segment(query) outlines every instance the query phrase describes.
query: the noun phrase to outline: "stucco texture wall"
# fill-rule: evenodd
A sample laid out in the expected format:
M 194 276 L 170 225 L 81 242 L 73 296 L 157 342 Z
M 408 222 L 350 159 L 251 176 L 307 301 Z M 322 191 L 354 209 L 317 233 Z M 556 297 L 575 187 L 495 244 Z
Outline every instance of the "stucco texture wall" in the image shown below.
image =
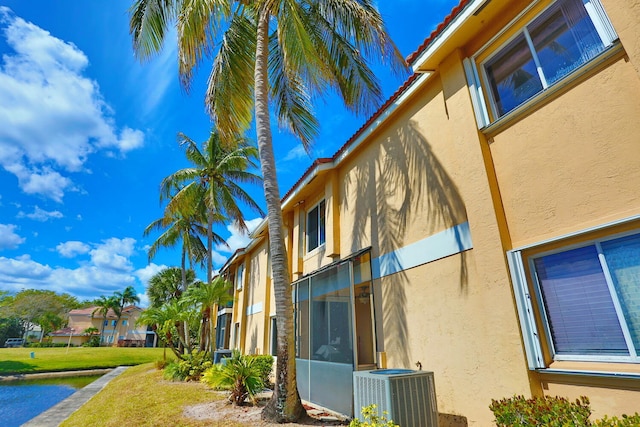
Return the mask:
M 640 176 L 640 80 L 634 66 L 620 57 L 611 64 L 583 81 L 494 137 L 491 150 L 513 247 L 540 241 L 550 237 L 579 230 L 608 221 L 626 217 L 640 210 L 640 194 L 638 187 Z
M 371 245 L 373 258 L 403 247 L 468 220 L 473 242 L 473 249 L 375 280 L 378 350 L 386 353 L 388 367 L 416 368 L 415 364 L 420 361 L 424 369 L 434 371 L 439 412 L 464 416 L 470 425 L 490 425 L 493 418 L 488 406 L 492 398 L 501 398 L 515 393 L 530 394 L 530 388 L 514 304 L 492 197 L 493 187 L 485 171 L 486 155 L 482 149 L 466 87 L 460 55 L 456 52 L 442 64 L 442 74 L 433 76 L 405 106 L 340 170 L 341 226 L 341 253 L 347 253 Z

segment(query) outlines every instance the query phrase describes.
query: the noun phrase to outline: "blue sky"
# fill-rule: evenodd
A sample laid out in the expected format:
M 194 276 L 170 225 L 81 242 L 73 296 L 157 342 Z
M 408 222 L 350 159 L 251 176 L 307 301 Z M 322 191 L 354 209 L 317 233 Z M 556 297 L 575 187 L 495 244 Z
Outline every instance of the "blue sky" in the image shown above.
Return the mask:
M 83 300 L 111 294 L 133 284 L 142 298 L 148 278 L 166 266 L 180 265 L 178 250 L 164 250 L 149 264 L 146 249 L 157 236 L 142 237 L 143 228 L 162 215 L 157 189 L 162 178 L 187 165 L 175 136 L 181 131 L 196 141 L 205 141 L 211 126 L 202 101 L 210 63 L 203 62 L 188 95 L 178 84 L 175 39 L 168 40 L 162 53 L 143 65 L 134 58 L 128 28 L 128 1 L 29 0 L 2 0 L 0 10 L 0 290 L 14 292 L 28 288 L 67 292 Z M 391 35 L 404 56 L 412 53 L 456 4 L 455 0 L 380 0 L 379 6 Z M 323 127 L 313 149 L 313 157 L 331 156 L 367 119 L 348 114 L 335 97 L 316 101 L 316 113 Z M 312 161 L 291 136 L 275 130 L 274 139 L 281 193 L 286 193 Z M 233 251 L 249 241 L 231 226 L 217 230 L 229 242 L 229 247 L 218 247 L 213 258 L 218 268 Z M 388 98 L 405 80 L 380 67 L 376 70 Z M 261 187 L 247 187 L 257 202 L 264 207 Z M 255 213 L 246 212 L 252 226 L 260 222 Z

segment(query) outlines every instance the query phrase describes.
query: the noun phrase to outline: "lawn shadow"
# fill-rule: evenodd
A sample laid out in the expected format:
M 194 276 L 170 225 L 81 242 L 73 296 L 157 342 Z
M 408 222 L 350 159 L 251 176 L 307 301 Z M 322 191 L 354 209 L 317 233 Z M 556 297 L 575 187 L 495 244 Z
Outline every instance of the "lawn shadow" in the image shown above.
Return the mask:
M 20 374 L 35 372 L 37 365 L 18 361 L 0 361 L 0 375 L 10 375 L 19 373 Z

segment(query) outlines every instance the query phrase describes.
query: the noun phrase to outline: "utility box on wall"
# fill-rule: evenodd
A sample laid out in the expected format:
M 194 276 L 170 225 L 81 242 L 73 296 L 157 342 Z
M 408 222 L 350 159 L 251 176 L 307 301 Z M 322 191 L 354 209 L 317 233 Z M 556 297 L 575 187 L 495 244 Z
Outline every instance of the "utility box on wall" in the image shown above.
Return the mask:
M 384 369 L 371 371 L 357 371 L 353 373 L 354 379 L 354 408 L 355 416 L 362 421 L 361 408 L 376 403 L 379 417 L 386 411 L 388 415 L 386 417 L 402 427 L 438 427 L 438 415 L 435 391 L 434 373 L 427 371 L 417 371 L 405 369 Z

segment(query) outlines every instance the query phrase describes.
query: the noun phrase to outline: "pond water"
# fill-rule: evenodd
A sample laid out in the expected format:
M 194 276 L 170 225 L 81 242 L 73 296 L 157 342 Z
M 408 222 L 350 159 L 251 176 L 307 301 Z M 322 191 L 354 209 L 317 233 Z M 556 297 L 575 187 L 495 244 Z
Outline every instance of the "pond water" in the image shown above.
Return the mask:
M 4 427 L 15 427 L 19 426 L 70 396 L 77 390 L 96 380 L 100 375 L 95 376 L 89 376 L 16 381 L 0 382 L 0 424 Z

